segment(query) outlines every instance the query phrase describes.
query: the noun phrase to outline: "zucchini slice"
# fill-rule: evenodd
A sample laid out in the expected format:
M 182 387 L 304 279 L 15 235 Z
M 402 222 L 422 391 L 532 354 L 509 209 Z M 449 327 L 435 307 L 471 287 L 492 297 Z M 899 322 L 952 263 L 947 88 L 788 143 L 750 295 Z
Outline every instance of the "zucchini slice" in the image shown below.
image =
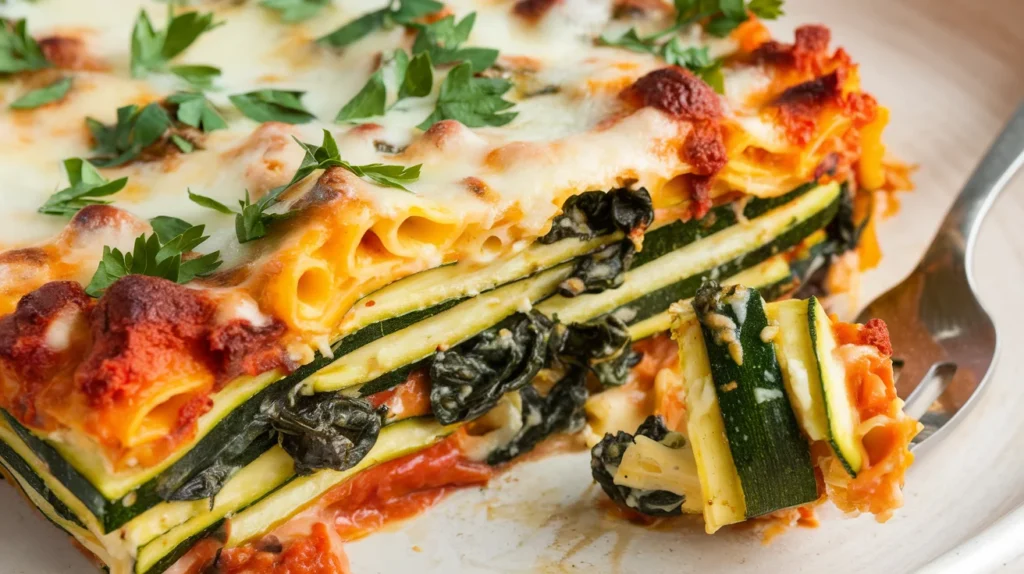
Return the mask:
M 723 288 L 709 282 L 702 287 L 692 303 L 697 322 L 688 321 L 678 329 L 688 395 L 692 394 L 691 435 L 697 449 L 695 436 L 701 436 L 706 452 L 698 456 L 698 465 L 714 465 L 706 472 L 700 473 L 709 501 L 719 492 L 727 509 L 707 520 L 707 530 L 712 532 L 722 525 L 810 502 L 818 498 L 817 485 L 807 441 L 801 431 L 788 400 L 773 345 L 761 337 L 768 324 L 764 301 L 756 289 L 738 286 Z M 720 418 L 714 416 L 715 401 L 710 400 L 712 385 Z M 742 496 L 736 496 L 737 486 Z
M 807 301 L 808 309 L 808 326 L 817 366 L 825 413 L 828 419 L 829 441 L 834 452 L 852 477 L 856 476 L 863 466 L 863 456 L 855 431 L 857 424 L 857 410 L 847 389 L 845 368 L 841 362 L 835 359 L 837 344 L 830 321 L 824 309 L 816 297 L 812 297 Z
M 857 412 L 846 387 L 844 366 L 833 357 L 837 346 L 829 318 L 816 297 L 806 300 L 788 300 L 767 305 L 767 312 L 772 324 L 778 328 L 772 338 L 779 360 L 788 395 L 801 427 L 811 441 L 826 441 L 850 475 L 854 478 L 863 466 L 863 455 L 855 435 Z

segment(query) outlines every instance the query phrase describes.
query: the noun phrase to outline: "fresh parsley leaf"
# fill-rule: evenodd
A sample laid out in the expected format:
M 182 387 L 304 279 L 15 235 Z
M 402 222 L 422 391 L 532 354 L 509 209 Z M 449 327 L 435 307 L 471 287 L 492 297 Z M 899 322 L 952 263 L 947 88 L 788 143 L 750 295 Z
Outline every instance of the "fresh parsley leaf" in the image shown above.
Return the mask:
M 169 67 L 169 71 L 173 74 L 181 78 L 197 89 L 203 90 L 211 88 L 215 79 L 221 75 L 220 69 L 212 66 L 200 65 L 182 65 Z
M 387 6 L 383 9 L 367 13 L 349 22 L 318 40 L 318 42 L 338 48 L 344 47 L 356 42 L 371 33 L 379 29 L 388 29 L 396 25 L 412 25 L 417 19 L 445 8 L 443 3 L 432 0 L 390 0 Z
M 403 65 L 402 75 L 399 86 L 398 101 L 410 97 L 424 97 L 429 95 L 433 88 L 433 67 L 430 55 L 427 51 L 414 56 L 407 64 Z M 404 52 L 399 51 L 402 58 L 406 57 Z
M 149 220 L 150 224 L 161 242 L 165 243 L 177 236 L 180 235 L 193 226 L 188 222 L 176 217 L 168 216 L 157 216 Z
M 168 9 L 168 24 L 166 30 L 155 30 L 145 10 L 141 10 L 134 25 L 131 43 L 131 74 L 139 78 L 147 73 L 164 71 L 169 61 L 183 52 L 204 33 L 218 27 L 221 23 L 214 22 L 214 13 L 201 13 L 197 11 L 190 11 L 174 15 L 174 4 L 169 4 Z
M 200 129 L 205 133 L 227 128 L 227 123 L 212 104 L 201 93 L 187 92 L 177 92 L 165 99 L 166 103 L 176 107 L 175 115 L 177 120 L 183 124 Z
M 382 186 L 412 192 L 403 185 L 418 180 L 422 164 L 408 167 L 399 165 L 388 165 L 376 163 L 356 166 L 340 160 L 338 165 L 362 178 L 367 178 Z
M 26 20 L 8 21 L 0 18 L 0 74 L 9 74 L 46 68 L 51 65 L 42 52 L 37 42 L 28 34 Z
M 198 194 L 193 193 L 191 190 L 188 190 L 188 196 L 190 200 L 199 205 L 219 212 L 223 214 L 232 214 L 236 213 L 231 208 L 212 198 Z
M 598 38 L 598 45 L 622 48 L 640 53 L 654 53 L 656 48 L 653 40 L 646 38 L 640 37 L 635 28 L 631 28 L 619 37 L 612 37 L 605 35 Z
M 516 105 L 501 98 L 512 87 L 512 83 L 504 79 L 474 77 L 472 64 L 467 62 L 453 68 L 443 82 L 436 107 L 432 114 L 417 127 L 424 130 L 428 129 L 435 123 L 444 119 L 456 119 L 468 127 L 501 126 L 508 124 L 516 117 L 517 113 L 505 111 Z
M 416 56 L 410 61 L 408 55 L 403 50 L 396 50 L 391 62 L 398 88 L 396 103 L 407 97 L 424 97 L 431 93 L 433 86 L 433 70 L 429 54 L 424 52 Z M 384 77 L 384 68 L 375 72 L 360 91 L 339 112 L 335 121 L 342 122 L 383 115 L 387 109 L 387 92 Z
M 278 12 L 281 20 L 287 23 L 293 23 L 303 21 L 312 18 L 325 7 L 330 4 L 330 0 L 262 0 L 260 4 L 267 8 Z
M 52 102 L 58 101 L 66 95 L 72 86 L 72 77 L 64 77 L 47 86 L 33 90 L 22 95 L 10 104 L 10 108 L 15 109 L 23 110 L 36 108 Z
M 722 59 L 712 59 L 709 54 L 709 47 L 685 47 L 679 37 L 675 37 L 661 47 L 661 55 L 669 64 L 687 68 L 707 83 L 718 93 L 724 93 L 724 77 L 721 70 L 722 64 Z
M 243 243 L 264 237 L 269 227 L 273 222 L 293 216 L 293 211 L 281 213 L 267 213 L 268 209 L 278 203 L 282 194 L 317 170 L 333 167 L 342 167 L 363 178 L 369 179 L 383 186 L 409 191 L 404 184 L 417 180 L 420 174 L 421 164 L 409 167 L 397 165 L 371 164 L 356 166 L 342 160 L 337 144 L 330 132 L 323 129 L 323 143 L 319 146 L 295 140 L 306 153 L 299 167 L 289 182 L 270 190 L 256 202 L 252 202 L 247 190 L 244 199 L 239 200 L 240 211 L 236 211 L 212 198 L 189 191 L 189 199 L 199 205 L 226 214 L 236 215 L 235 225 L 238 241 Z
M 336 122 L 348 121 L 382 115 L 385 113 L 387 95 L 382 70 L 378 69 L 369 79 L 360 91 L 347 103 L 341 109 L 335 119 Z
M 198 276 L 208 275 L 222 264 L 219 251 L 183 260 L 183 255 L 191 251 L 206 240 L 209 236 L 203 236 L 204 225 L 197 225 L 189 228 L 165 242 L 160 239 L 160 231 L 148 236 L 144 234 L 136 238 L 133 250 L 128 253 L 122 253 L 119 249 L 104 246 L 102 258 L 95 273 L 86 289 L 86 293 L 93 297 L 100 297 L 108 287 L 121 277 L 133 274 L 160 277 L 182 284 L 191 280 Z
M 305 124 L 317 118 L 305 108 L 301 101 L 304 92 L 265 89 L 246 93 L 229 96 L 230 100 L 243 115 L 258 122 L 277 121 L 292 124 Z
M 416 25 L 419 31 L 412 48 L 413 55 L 428 53 L 433 64 L 437 66 L 462 62 L 470 62 L 474 73 L 480 72 L 494 65 L 498 55 L 498 50 L 487 48 L 462 48 L 461 45 L 468 40 L 476 19 L 476 12 L 468 15 L 456 24 L 454 16 L 449 16 L 428 25 Z
M 768 20 L 776 19 L 784 14 L 782 7 L 784 0 L 750 0 L 747 7 L 749 11 L 753 13 L 760 18 Z
M 79 158 L 71 158 L 64 161 L 64 168 L 67 174 L 70 186 L 50 196 L 38 210 L 39 213 L 64 216 L 70 217 L 87 205 L 104 204 L 110 203 L 96 198 L 112 195 L 123 189 L 127 182 L 127 178 L 122 178 L 112 181 L 106 180 L 89 162 Z
M 142 150 L 160 140 L 172 125 L 171 118 L 163 107 L 156 103 L 152 103 L 139 110 L 135 104 L 117 109 L 117 122 L 112 126 L 107 126 L 92 118 L 85 119 L 94 141 L 93 151 L 97 154 L 89 160 L 98 167 L 114 167 L 122 165 L 138 157 Z

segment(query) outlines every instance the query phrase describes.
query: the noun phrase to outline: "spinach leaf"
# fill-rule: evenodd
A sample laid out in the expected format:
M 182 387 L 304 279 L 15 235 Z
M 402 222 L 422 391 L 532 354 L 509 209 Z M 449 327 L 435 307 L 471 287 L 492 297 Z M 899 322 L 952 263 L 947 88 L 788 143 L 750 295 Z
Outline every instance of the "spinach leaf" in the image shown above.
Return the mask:
M 562 214 L 556 217 L 549 232 L 538 240 L 542 243 L 549 244 L 570 237 L 586 240 L 618 231 L 634 236 L 643 233 L 653 220 L 654 216 L 653 207 L 649 192 L 644 188 L 632 190 L 625 187 L 608 192 L 598 191 L 589 191 L 570 197 L 563 205 Z
M 632 242 L 628 239 L 610 245 L 596 252 L 577 259 L 570 276 L 559 285 L 559 292 L 562 296 L 571 298 L 584 293 L 598 293 L 621 286 L 630 267 L 636 251 Z
M 615 484 L 614 478 L 622 461 L 623 456 L 630 445 L 634 444 L 634 436 L 620 430 L 615 436 L 609 433 L 591 450 L 591 469 L 594 480 L 599 483 L 608 496 L 618 504 L 649 516 L 671 516 L 680 514 L 685 497 L 671 492 L 660 490 L 641 490 Z M 673 448 L 679 448 L 685 445 L 685 438 L 680 434 L 667 429 L 661 417 L 652 415 L 648 417 L 636 431 L 635 436 L 644 436 Z
M 522 428 L 509 442 L 490 453 L 486 460 L 489 465 L 496 465 L 508 461 L 532 449 L 544 439 L 557 432 L 578 432 L 587 423 L 583 408 L 589 395 L 586 386 L 586 371 L 579 367 L 572 367 L 568 373 L 552 387 L 547 396 L 543 396 L 532 386 L 527 386 L 519 391 L 522 407 Z
M 340 393 L 319 393 L 307 396 L 298 396 L 270 413 L 270 423 L 279 436 L 279 443 L 294 461 L 296 475 L 308 475 L 322 469 L 341 471 L 351 468 L 364 458 L 376 442 L 387 409 L 378 410 L 366 399 L 345 396 Z
M 563 205 L 563 213 L 554 220 L 548 233 L 539 239 L 547 244 L 571 237 L 586 240 L 620 231 L 628 236 L 622 242 L 608 246 L 594 253 L 577 260 L 570 276 L 558 286 L 560 294 L 566 297 L 574 297 L 583 293 L 598 293 L 621 285 L 636 253 L 635 245 L 639 243 L 645 231 L 654 219 L 653 207 L 650 196 L 646 189 L 631 190 L 627 188 L 621 188 L 609 192 L 589 191 L 569 198 Z
M 506 321 L 448 350 L 437 352 L 429 368 L 432 384 L 430 399 L 432 409 L 438 421 L 445 424 L 479 417 L 491 409 L 504 394 L 525 387 L 545 364 L 550 320 L 538 312 L 516 313 Z
M 626 382 L 630 369 L 641 361 L 642 355 L 633 350 L 628 326 L 620 319 L 612 315 L 605 315 L 586 323 L 576 323 L 566 326 L 558 323 L 552 328 L 549 340 L 549 348 L 552 355 L 561 363 L 578 366 L 593 373 L 602 386 L 620 386 Z

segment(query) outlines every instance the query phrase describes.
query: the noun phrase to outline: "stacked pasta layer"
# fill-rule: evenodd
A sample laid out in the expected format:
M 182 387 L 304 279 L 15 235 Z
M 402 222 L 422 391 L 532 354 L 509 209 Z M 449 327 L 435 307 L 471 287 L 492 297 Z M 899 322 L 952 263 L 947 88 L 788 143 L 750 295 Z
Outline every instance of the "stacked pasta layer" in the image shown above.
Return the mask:
M 323 529 L 367 505 L 393 517 L 385 484 L 406 494 L 485 480 L 493 471 L 559 433 L 633 431 L 654 408 L 669 416 L 655 379 L 678 375 L 668 306 L 694 296 L 705 279 L 758 288 L 766 299 L 834 289 L 875 257 L 871 218 L 876 198 L 900 183 L 883 162 L 881 135 L 888 113 L 859 88 L 857 68 L 821 26 L 801 27 L 792 43 L 774 42 L 756 16 L 775 17 L 778 2 L 737 9 L 636 2 L 419 0 L 324 3 L 211 3 L 159 12 L 148 2 L 108 9 L 91 2 L 48 0 L 1 7 L 0 66 L 0 98 L 14 105 L 0 114 L 0 179 L 9 209 L 0 237 L 0 462 L 32 503 L 113 572 L 201 571 L 215 561 L 224 572 L 265 557 L 267 535 L 299 553 L 366 532 L 363 527 Z

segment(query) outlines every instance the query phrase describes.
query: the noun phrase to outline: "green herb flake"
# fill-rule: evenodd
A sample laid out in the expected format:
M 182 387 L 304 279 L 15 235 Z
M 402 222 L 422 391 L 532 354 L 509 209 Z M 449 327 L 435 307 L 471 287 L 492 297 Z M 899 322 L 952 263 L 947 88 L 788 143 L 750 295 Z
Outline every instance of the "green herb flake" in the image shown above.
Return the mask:
M 182 284 L 192 280 L 196 277 L 210 274 L 222 264 L 219 251 L 183 260 L 183 255 L 190 252 L 207 239 L 203 234 L 205 226 L 199 225 L 190 227 L 167 241 L 160 240 L 160 230 L 149 236 L 144 234 L 136 238 L 132 252 L 122 253 L 119 249 L 104 246 L 102 258 L 95 273 L 86 289 L 86 293 L 93 297 L 100 297 L 110 285 L 120 278 L 132 274 L 160 277 Z M 170 229 L 161 220 L 161 230 L 166 234 Z
M 343 48 L 356 42 L 373 32 L 382 29 L 388 29 L 398 25 L 413 25 L 417 19 L 445 8 L 443 3 L 432 0 L 390 0 L 387 6 L 383 9 L 367 13 L 349 22 L 330 33 L 320 38 L 317 42 L 337 48 Z
M 416 25 L 419 31 L 412 48 L 412 54 L 428 53 L 434 65 L 439 66 L 464 62 L 469 62 L 475 74 L 493 66 L 498 56 L 498 50 L 487 48 L 461 48 L 462 44 L 467 41 L 475 24 L 476 14 L 471 13 L 456 24 L 454 16 L 449 16 L 428 25 Z
M 330 0 L 261 0 L 260 5 L 271 10 L 276 11 L 283 22 L 290 23 L 294 23 L 307 20 L 317 15 L 321 10 L 330 5 Z
M 105 204 L 110 202 L 96 198 L 109 196 L 123 189 L 127 182 L 127 178 L 122 178 L 112 181 L 105 179 L 88 161 L 78 158 L 71 158 L 64 161 L 64 168 L 68 176 L 69 186 L 51 195 L 38 210 L 39 213 L 70 217 L 88 205 Z
M 277 121 L 290 124 L 304 124 L 316 119 L 314 115 L 306 109 L 301 100 L 305 92 L 266 89 L 229 96 L 230 100 L 241 113 L 247 117 L 259 122 Z
M 89 160 L 98 167 L 118 167 L 138 157 L 142 150 L 160 140 L 172 126 L 171 118 L 163 107 L 156 103 L 152 103 L 139 110 L 135 104 L 117 109 L 117 122 L 111 127 L 91 118 L 85 119 L 94 141 L 93 151 L 97 154 Z
M 169 71 L 173 74 L 183 79 L 196 89 L 201 90 L 210 89 L 213 85 L 214 80 L 221 75 L 220 69 L 212 66 L 202 65 L 181 65 L 169 67 Z
M 419 125 L 420 129 L 427 130 L 436 122 L 446 119 L 455 119 L 468 127 L 503 126 L 511 122 L 518 113 L 505 111 L 514 107 L 514 103 L 504 100 L 502 96 L 511 89 L 512 83 L 504 79 L 474 77 L 471 63 L 463 63 L 452 69 L 442 84 L 438 101 L 435 109 L 430 116 Z
M 386 90 L 382 70 L 376 70 L 360 91 L 347 103 L 341 109 L 335 119 L 336 122 L 350 121 L 360 119 L 383 115 L 386 109 Z
M 0 74 L 7 74 L 44 69 L 51 65 L 42 52 L 38 44 L 32 36 L 28 34 L 26 20 L 10 21 L 0 18 Z
M 47 86 L 30 91 L 22 95 L 10 104 L 10 108 L 21 110 L 34 109 L 47 104 L 61 100 L 69 91 L 72 85 L 72 77 L 64 77 Z
M 168 5 L 168 24 L 166 30 L 155 30 L 145 10 L 141 10 L 137 18 L 132 32 L 130 69 L 133 77 L 140 77 L 149 72 L 160 72 L 165 70 L 169 61 L 183 52 L 203 34 L 222 24 L 213 20 L 213 13 L 203 13 L 196 11 L 190 11 L 175 15 L 173 3 Z
M 227 123 L 213 105 L 201 93 L 187 92 L 178 92 L 165 99 L 166 103 L 176 107 L 175 116 L 178 122 L 201 130 L 206 133 L 227 128 Z

